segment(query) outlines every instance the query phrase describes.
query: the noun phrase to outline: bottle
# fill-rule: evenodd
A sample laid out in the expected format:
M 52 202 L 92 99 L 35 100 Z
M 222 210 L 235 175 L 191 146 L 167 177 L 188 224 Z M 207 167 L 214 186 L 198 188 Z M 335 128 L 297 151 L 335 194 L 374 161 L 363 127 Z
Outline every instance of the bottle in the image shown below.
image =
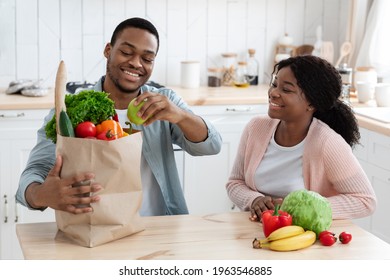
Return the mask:
M 249 53 L 249 57 L 247 60 L 247 80 L 249 81 L 250 85 L 258 85 L 258 81 L 259 63 L 255 57 L 255 49 L 249 49 L 248 52 Z
M 239 61 L 237 64 L 237 69 L 235 73 L 234 80 L 234 86 L 239 87 L 247 87 L 249 86 L 249 82 L 247 79 L 247 63 L 244 61 Z

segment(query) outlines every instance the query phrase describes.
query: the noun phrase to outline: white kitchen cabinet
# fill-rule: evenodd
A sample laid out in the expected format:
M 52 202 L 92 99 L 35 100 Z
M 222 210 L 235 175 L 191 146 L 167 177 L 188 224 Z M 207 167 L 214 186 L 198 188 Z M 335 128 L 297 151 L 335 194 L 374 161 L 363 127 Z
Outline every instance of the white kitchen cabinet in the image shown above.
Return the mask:
M 190 214 L 199 214 L 199 215 L 237 210 L 233 203 L 228 198 L 225 186 L 232 168 L 243 129 L 250 119 L 257 115 L 266 114 L 268 106 L 265 104 L 261 105 L 251 105 L 199 106 L 195 106 L 191 108 L 195 113 L 211 121 L 220 133 L 223 139 L 223 144 L 220 154 L 209 156 L 194 157 L 186 153 L 184 162 L 185 166 L 184 171 L 184 192 Z
M 1 208 L 0 237 L 0 259 L 22 259 L 22 254 L 16 234 L 15 225 L 19 223 L 55 221 L 54 212 L 50 209 L 43 212 L 37 211 L 32 211 L 23 206 L 16 204 L 15 197 L 19 182 L 20 175 L 26 165 L 29 154 L 36 142 L 36 133 L 39 127 L 42 125 L 44 116 L 48 113 L 48 110 L 0 110 L 0 190 Z
M 355 220 L 354 222 L 387 242 L 390 243 L 390 224 L 388 221 L 387 214 L 390 210 L 390 166 L 389 162 L 390 156 L 390 137 L 368 130 L 364 128 L 360 128 L 362 146 L 359 146 L 354 152 L 366 173 L 373 187 L 377 197 L 377 208 L 373 215 L 365 218 Z

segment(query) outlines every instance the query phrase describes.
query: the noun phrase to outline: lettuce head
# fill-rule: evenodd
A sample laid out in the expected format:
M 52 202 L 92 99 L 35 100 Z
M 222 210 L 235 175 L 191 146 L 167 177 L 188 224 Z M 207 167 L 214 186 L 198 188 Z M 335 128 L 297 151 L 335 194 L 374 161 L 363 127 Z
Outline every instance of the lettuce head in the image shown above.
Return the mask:
M 331 225 L 332 221 L 332 212 L 330 204 L 327 199 L 316 192 L 312 191 L 304 190 L 298 190 L 292 192 L 285 197 L 281 206 L 280 210 L 288 212 L 292 216 L 294 225 L 298 225 L 302 227 L 306 230 L 310 230 L 315 232 L 318 236 L 321 231 L 328 230 Z

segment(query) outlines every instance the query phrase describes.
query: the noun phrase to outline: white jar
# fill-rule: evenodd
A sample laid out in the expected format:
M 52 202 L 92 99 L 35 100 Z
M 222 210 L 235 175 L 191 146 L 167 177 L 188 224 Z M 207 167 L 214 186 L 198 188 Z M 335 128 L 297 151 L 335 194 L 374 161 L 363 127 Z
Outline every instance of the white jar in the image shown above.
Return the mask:
M 355 71 L 353 81 L 353 85 L 356 90 L 357 86 L 357 82 L 362 82 L 374 84 L 377 84 L 377 73 L 374 68 L 370 67 L 357 67 Z
M 181 87 L 186 88 L 198 88 L 200 85 L 200 65 L 199 61 L 182 61 L 181 64 Z

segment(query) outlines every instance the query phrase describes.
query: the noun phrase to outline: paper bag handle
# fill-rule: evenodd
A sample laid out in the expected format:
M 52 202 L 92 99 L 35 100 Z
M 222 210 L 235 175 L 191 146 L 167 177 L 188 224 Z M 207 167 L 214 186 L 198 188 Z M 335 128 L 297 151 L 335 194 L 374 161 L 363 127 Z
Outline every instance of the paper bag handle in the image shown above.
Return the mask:
M 65 100 L 65 93 L 67 77 L 67 73 L 64 61 L 60 61 L 60 63 L 57 72 L 55 84 L 55 101 L 56 123 L 56 129 L 58 134 L 60 133 L 59 130 L 59 115 L 62 110 L 66 111 Z

